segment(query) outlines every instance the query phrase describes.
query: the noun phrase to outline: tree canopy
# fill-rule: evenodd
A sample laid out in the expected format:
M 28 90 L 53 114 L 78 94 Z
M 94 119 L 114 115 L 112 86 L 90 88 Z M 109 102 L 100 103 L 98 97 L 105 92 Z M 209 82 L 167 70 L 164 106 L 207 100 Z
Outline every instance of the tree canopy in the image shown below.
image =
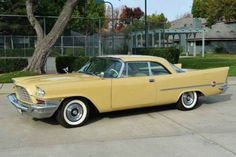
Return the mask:
M 96 4 L 96 0 L 79 0 L 77 5 L 72 16 L 75 17 L 84 17 L 82 18 L 74 18 L 70 21 L 69 25 L 66 29 L 84 32 L 87 33 L 93 25 L 95 31 L 99 25 L 98 18 L 104 18 L 105 14 L 105 4 Z M 27 17 L 0 17 L 0 33 L 4 34 L 17 35 L 31 35 L 35 34 L 33 28 L 28 21 Z M 41 16 L 58 16 L 64 6 L 65 0 L 34 0 L 34 14 Z M 0 14 L 9 15 L 26 15 L 25 0 L 8 0 L 4 1 L 0 1 Z M 46 26 L 46 34 L 50 31 L 54 24 L 57 19 L 55 18 L 45 18 Z M 42 26 L 44 22 L 42 18 L 36 17 Z M 97 18 L 97 20 L 91 20 L 91 18 Z M 102 25 L 104 20 L 102 20 L 100 25 Z
M 219 21 L 223 21 L 227 23 L 236 20 L 236 1 L 234 0 L 194 0 L 193 2 L 192 11 L 193 17 L 199 17 L 206 18 L 207 20 L 208 25 L 210 26 Z
M 120 21 L 124 24 L 128 24 L 132 23 L 134 19 L 138 19 L 139 20 L 142 16 L 143 18 L 144 13 L 139 7 L 135 8 L 131 8 L 126 6 L 124 6 L 120 15 Z
M 74 17 L 82 17 L 80 18 L 72 18 L 69 24 L 69 28 L 75 31 L 77 31 L 87 35 L 94 34 L 92 33 L 98 32 L 98 29 L 102 27 L 104 27 L 103 26 L 105 19 L 105 5 L 103 4 L 97 4 L 95 0 L 87 0 L 85 4 L 84 2 L 84 11 L 81 7 L 81 4 L 77 6 L 73 14 Z M 82 3 L 81 1 L 80 3 Z
M 149 16 L 148 17 L 148 23 L 151 29 L 154 28 L 169 28 L 170 26 L 170 22 L 169 24 L 168 20 L 162 12 L 161 14 L 157 15 L 159 14 L 153 14 Z
M 116 31 L 122 31 L 124 30 L 128 32 L 133 31 L 145 30 L 144 29 L 145 26 L 144 21 L 144 12 L 139 7 L 133 8 L 125 6 L 121 9 L 121 13 L 120 14 L 119 9 L 116 9 L 115 12 L 116 23 L 115 26 Z M 163 13 L 159 14 L 155 14 L 149 15 L 148 14 L 147 19 L 149 29 L 158 29 L 169 28 L 170 26 L 170 22 L 169 24 L 168 20 Z
M 34 32 L 28 21 L 27 17 L 21 18 L 23 17 L 0 17 L 0 34 L 31 34 Z M 9 0 L 7 1 L 0 1 L 0 14 L 9 15 L 26 15 L 25 2 L 25 0 Z
M 159 14 L 155 14 L 149 15 L 147 17 L 148 29 L 165 29 L 170 28 L 171 25 L 170 24 L 168 21 L 168 20 L 163 13 Z M 131 26 L 130 24 L 127 28 L 128 31 L 137 31 L 144 30 L 145 26 L 144 19 L 140 18 L 142 19 L 137 19 L 133 20 L 133 22 Z

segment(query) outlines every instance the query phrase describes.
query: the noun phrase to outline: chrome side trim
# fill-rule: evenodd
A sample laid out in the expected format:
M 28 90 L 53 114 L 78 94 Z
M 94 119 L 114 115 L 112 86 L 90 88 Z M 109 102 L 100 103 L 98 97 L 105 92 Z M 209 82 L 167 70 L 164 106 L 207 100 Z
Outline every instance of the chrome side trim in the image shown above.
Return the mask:
M 211 86 L 212 88 L 212 84 L 206 84 L 204 85 L 198 85 L 192 86 L 180 87 L 172 88 L 160 89 L 162 91 L 177 90 L 180 89 L 186 89 L 191 88 L 204 87 Z M 216 85 L 220 86 L 218 85 L 223 85 L 226 83 L 217 83 Z

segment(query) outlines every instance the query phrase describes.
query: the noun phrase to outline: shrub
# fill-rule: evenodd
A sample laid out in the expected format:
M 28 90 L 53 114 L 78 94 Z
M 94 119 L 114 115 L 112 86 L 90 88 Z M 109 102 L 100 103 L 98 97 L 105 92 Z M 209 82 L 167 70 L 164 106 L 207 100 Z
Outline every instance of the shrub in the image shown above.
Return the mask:
M 68 67 L 68 72 L 76 71 L 80 69 L 89 59 L 89 57 L 80 56 L 80 57 L 64 56 L 58 56 L 60 57 L 56 57 L 56 68 L 58 73 L 65 73 L 63 69 L 64 68 Z
M 74 51 L 74 55 L 73 52 L 73 48 L 65 48 L 64 51 L 64 56 L 81 56 L 85 54 L 85 49 L 83 48 L 75 48 Z
M 31 57 L 33 55 L 34 49 L 32 48 L 22 49 L 24 48 L 18 48 L 14 49 L 7 49 L 5 50 L 1 49 L 0 52 L 1 50 L 0 54 L 1 52 L 0 56 L 7 57 Z
M 9 72 L 22 70 L 24 68 L 28 65 L 28 60 L 26 59 L 0 59 L 0 73 L 5 73 Z
M 168 61 L 174 64 L 178 63 L 180 54 L 180 49 L 178 49 L 174 47 L 171 47 L 167 48 L 146 48 L 148 49 L 142 48 L 134 48 L 133 50 L 134 54 L 141 55 L 148 55 L 160 57 L 167 59 Z
M 216 52 L 214 53 L 221 54 L 226 54 L 224 53 L 228 54 L 229 53 L 223 46 L 219 46 L 217 47 L 216 47 L 214 51 Z

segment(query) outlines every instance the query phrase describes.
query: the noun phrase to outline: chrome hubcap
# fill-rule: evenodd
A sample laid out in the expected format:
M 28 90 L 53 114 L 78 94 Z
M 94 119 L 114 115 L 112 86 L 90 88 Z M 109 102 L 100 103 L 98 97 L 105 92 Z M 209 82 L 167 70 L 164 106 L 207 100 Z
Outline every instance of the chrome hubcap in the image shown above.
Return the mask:
M 75 103 L 71 104 L 71 105 L 67 107 L 66 111 L 66 115 L 69 121 L 70 120 L 71 122 L 75 122 L 79 120 L 80 120 L 83 114 L 83 109 L 81 105 L 77 103 Z
M 186 106 L 191 106 L 194 101 L 194 94 L 191 92 L 186 92 L 188 93 L 184 93 L 183 96 L 183 101 Z

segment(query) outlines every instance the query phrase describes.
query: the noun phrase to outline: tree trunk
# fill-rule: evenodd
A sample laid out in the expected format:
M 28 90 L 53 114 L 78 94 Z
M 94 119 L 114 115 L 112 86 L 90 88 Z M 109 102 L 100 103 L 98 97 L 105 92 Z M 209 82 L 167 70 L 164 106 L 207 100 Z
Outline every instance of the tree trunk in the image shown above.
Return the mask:
M 26 7 L 28 19 L 30 23 L 35 30 L 37 35 L 37 41 L 35 47 L 34 53 L 28 65 L 24 70 L 27 71 L 37 72 L 42 74 L 46 72 L 45 70 L 45 66 L 47 59 L 50 54 L 50 49 L 61 35 L 70 19 L 74 9 L 78 2 L 78 0 L 67 0 L 58 18 L 50 32 L 46 35 L 44 35 L 43 30 L 37 19 L 35 17 L 33 13 L 33 0 L 27 0 L 26 3 Z

